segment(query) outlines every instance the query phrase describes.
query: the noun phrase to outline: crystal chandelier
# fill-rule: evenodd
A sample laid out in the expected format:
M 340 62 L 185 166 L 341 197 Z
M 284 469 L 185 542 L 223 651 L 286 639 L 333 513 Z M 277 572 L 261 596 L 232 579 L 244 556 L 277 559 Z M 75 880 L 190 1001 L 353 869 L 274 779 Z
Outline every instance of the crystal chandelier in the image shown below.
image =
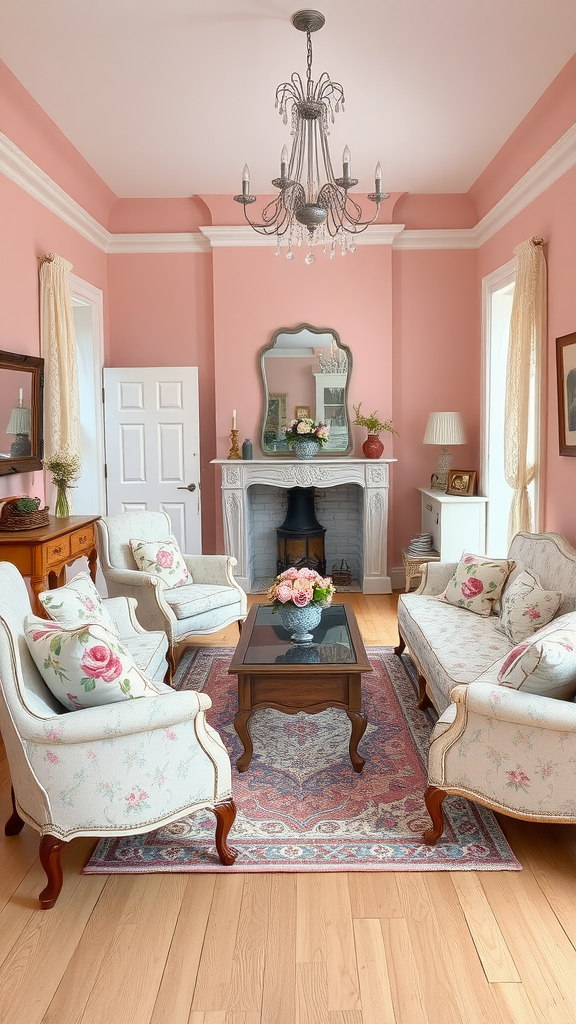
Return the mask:
M 350 176 L 350 155 L 347 145 L 344 150 L 342 177 L 335 178 L 328 142 L 329 122 L 334 123 L 336 113 L 344 109 L 344 92 L 341 85 L 332 81 L 325 71 L 315 83 L 312 78 L 312 51 L 311 34 L 324 26 L 325 18 L 321 13 L 313 10 L 303 10 L 294 14 L 291 20 L 295 28 L 307 34 L 307 67 L 305 84 L 297 72 L 293 73 L 289 82 L 282 83 L 276 90 L 276 105 L 286 125 L 290 111 L 292 144 L 289 158 L 286 145 L 282 150 L 280 162 L 280 176 L 271 182 L 280 192 L 262 211 L 261 222 L 252 221 L 246 209 L 257 200 L 250 193 L 250 174 L 248 166 L 243 167 L 242 194 L 233 198 L 244 206 L 245 218 L 257 233 L 277 237 L 276 256 L 280 255 L 280 243 L 286 239 L 288 244 L 287 259 L 294 259 L 293 246 L 307 245 L 309 250 L 304 260 L 309 264 L 316 261 L 311 249 L 315 245 L 329 246 L 332 259 L 339 244 L 342 255 L 355 250 L 353 238 L 375 221 L 382 201 L 388 198 L 388 194 L 382 192 L 382 175 L 380 163 L 375 166 L 375 191 L 367 196 L 375 205 L 374 216 L 362 221 L 362 208 L 348 193 L 359 182 Z

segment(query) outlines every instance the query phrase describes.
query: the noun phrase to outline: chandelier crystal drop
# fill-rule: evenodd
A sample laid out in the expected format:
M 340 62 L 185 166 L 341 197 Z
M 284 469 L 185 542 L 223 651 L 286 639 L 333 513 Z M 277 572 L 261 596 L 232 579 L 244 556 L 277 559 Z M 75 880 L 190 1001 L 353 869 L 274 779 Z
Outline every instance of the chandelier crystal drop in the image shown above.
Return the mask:
M 280 244 L 288 243 L 287 259 L 294 259 L 293 247 L 306 247 L 305 262 L 309 265 L 316 261 L 311 247 L 320 245 L 334 257 L 338 248 L 342 256 L 355 251 L 354 236 L 366 230 L 377 218 L 381 202 L 389 197 L 382 189 L 382 169 L 378 162 L 375 171 L 375 190 L 368 197 L 375 205 L 374 215 L 364 221 L 362 209 L 348 191 L 359 183 L 351 174 L 350 150 L 345 146 L 342 162 L 342 177 L 335 178 L 328 142 L 329 125 L 335 121 L 335 115 L 344 109 L 344 92 L 341 85 L 332 81 L 325 71 L 315 83 L 312 78 L 312 49 L 311 34 L 324 26 L 325 19 L 321 12 L 303 9 L 292 16 L 294 28 L 307 33 L 307 67 L 305 84 L 297 71 L 276 89 L 276 106 L 286 125 L 290 116 L 292 143 L 290 154 L 284 145 L 280 159 L 280 177 L 273 179 L 272 184 L 279 194 L 263 208 L 260 222 L 254 221 L 248 216 L 248 207 L 257 200 L 250 193 L 250 172 L 248 166 L 244 166 L 242 177 L 242 194 L 233 198 L 243 205 L 246 219 L 254 230 L 262 235 L 277 236 L 276 257 L 281 253 Z

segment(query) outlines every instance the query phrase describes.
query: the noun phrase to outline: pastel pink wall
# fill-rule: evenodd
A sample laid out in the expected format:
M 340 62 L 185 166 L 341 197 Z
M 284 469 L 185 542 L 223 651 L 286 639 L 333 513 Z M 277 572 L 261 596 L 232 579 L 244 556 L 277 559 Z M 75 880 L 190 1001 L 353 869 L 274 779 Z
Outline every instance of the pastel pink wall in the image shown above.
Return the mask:
M 220 500 L 215 507 L 214 468 L 209 461 L 216 457 L 212 281 L 212 262 L 210 254 L 144 254 L 110 255 L 108 259 L 108 294 L 110 325 L 110 357 L 108 366 L 197 366 L 199 371 L 201 468 L 203 549 L 207 553 L 215 550 L 216 536 L 215 530 L 216 506 L 219 514 Z
M 420 529 L 421 497 L 416 488 L 429 486 L 431 473 L 435 471 L 439 448 L 422 444 L 429 413 L 433 411 L 457 411 L 463 415 L 468 444 L 453 448 L 454 468 L 478 469 L 479 463 L 480 378 L 480 308 L 477 263 L 477 253 L 473 250 L 425 250 L 394 252 L 393 323 L 394 338 L 393 368 L 394 423 L 400 434 L 393 444 L 399 461 L 394 470 L 393 540 L 392 565 L 401 565 L 401 550 Z
M 236 408 L 241 438 L 251 436 L 258 457 L 263 397 L 259 360 L 261 348 L 269 342 L 275 330 L 305 322 L 317 327 L 333 327 L 353 353 L 353 369 L 350 387 L 350 405 L 363 402 L 363 409 L 377 409 L 382 418 L 392 415 L 392 255 L 390 246 L 359 246 L 354 254 L 332 260 L 320 254 L 315 265 L 306 266 L 302 249 L 291 263 L 284 258 L 276 258 L 272 248 L 214 249 L 214 330 L 217 450 L 220 458 L 227 457 L 232 409 Z M 361 453 L 362 431 L 355 427 L 355 455 Z M 386 454 L 391 457 L 392 445 L 387 443 Z
M 86 161 L 2 61 L 0 61 L 0 123 L 2 132 L 102 225 L 106 226 L 109 212 L 117 197 Z M 71 98 L 73 95 L 73 83 L 71 83 Z

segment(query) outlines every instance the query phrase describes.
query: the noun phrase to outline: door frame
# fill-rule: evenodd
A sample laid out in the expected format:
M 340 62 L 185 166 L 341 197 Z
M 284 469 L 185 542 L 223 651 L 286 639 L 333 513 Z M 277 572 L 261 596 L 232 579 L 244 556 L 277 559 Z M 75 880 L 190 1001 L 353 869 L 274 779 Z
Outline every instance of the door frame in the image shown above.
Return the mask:
M 93 377 L 95 404 L 95 408 L 99 413 L 96 418 L 96 460 L 97 464 L 94 468 L 97 480 L 98 503 L 99 507 L 94 510 L 94 514 L 107 514 L 107 499 L 105 475 L 104 416 L 103 405 L 104 330 L 103 301 L 103 291 L 99 288 L 70 273 L 69 284 L 71 297 L 80 299 L 91 307 L 92 323 L 93 355 Z

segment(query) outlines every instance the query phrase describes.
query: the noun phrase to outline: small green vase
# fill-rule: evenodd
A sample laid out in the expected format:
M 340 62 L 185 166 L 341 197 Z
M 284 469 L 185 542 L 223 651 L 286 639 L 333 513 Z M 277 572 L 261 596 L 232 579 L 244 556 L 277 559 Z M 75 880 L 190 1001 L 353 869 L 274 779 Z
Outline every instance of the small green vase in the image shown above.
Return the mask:
M 69 517 L 70 512 L 67 495 L 67 489 L 65 483 L 57 483 L 57 492 L 55 506 L 55 516 L 59 518 L 64 518 Z

